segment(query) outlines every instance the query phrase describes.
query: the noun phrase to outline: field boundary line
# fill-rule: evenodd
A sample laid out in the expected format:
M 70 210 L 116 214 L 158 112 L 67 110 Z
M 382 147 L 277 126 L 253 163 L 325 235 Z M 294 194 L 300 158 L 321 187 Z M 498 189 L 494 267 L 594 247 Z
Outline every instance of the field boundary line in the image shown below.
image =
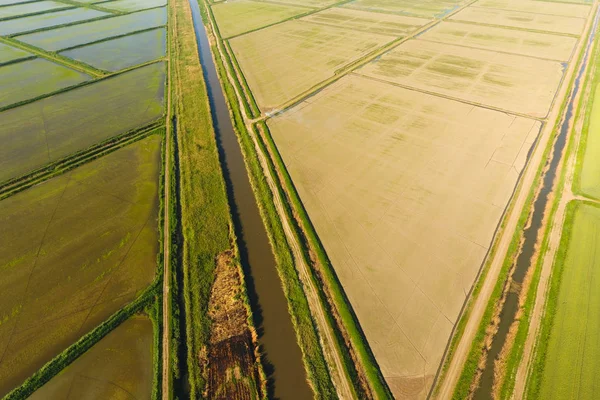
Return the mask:
M 511 9 L 504 9 L 496 7 L 487 7 L 483 6 L 473 5 L 472 7 L 480 9 L 486 9 L 499 11 L 514 12 L 520 13 L 540 15 L 571 18 L 584 19 L 586 22 L 589 15 L 589 11 L 587 17 L 571 16 L 567 16 L 558 14 L 542 13 L 530 11 L 526 11 Z M 577 5 L 588 6 L 589 3 L 569 3 L 573 5 Z M 590 10 L 592 8 L 590 4 Z
M 65 51 L 68 51 L 86 47 L 92 45 L 126 37 L 151 31 L 161 29 L 166 29 L 168 25 L 160 25 L 155 27 L 146 28 L 139 30 L 114 36 L 104 38 L 81 44 L 64 48 L 54 51 L 54 52 L 59 54 Z
M 549 31 L 511 26 L 494 24 L 479 22 L 464 20 L 457 19 L 453 19 L 448 22 L 457 22 L 471 25 L 500 28 L 503 29 L 521 31 L 535 33 L 549 34 L 557 36 L 562 36 L 580 38 L 583 34 L 583 32 L 579 34 L 572 34 L 563 32 Z
M 5 22 L 13 20 L 19 20 L 17 19 L 47 14 L 55 12 L 72 10 L 77 8 L 77 7 L 64 3 L 65 5 L 64 7 L 60 7 L 32 12 L 0 18 L 0 22 Z M 21 4 L 15 4 L 16 6 Z M 60 0 L 56 0 L 57 2 Z
M 477 107 L 499 112 L 506 114 L 541 122 L 546 122 L 546 117 L 536 117 L 526 114 L 519 113 L 503 109 L 500 108 L 466 100 L 451 96 L 411 86 L 388 81 L 383 79 L 361 74 L 357 72 L 353 72 L 348 75 L 351 75 L 386 84 L 402 88 L 408 90 L 419 92 L 429 95 L 446 99 Z

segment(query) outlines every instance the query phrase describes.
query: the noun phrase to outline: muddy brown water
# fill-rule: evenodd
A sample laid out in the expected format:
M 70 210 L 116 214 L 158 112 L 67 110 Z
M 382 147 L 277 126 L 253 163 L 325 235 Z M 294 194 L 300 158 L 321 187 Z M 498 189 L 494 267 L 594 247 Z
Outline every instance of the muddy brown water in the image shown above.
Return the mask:
M 508 294 L 500 314 L 499 329 L 493 338 L 491 347 L 487 355 L 485 367 L 482 373 L 480 383 L 474 394 L 474 400 L 485 400 L 493 398 L 492 393 L 494 381 L 494 365 L 506 341 L 509 330 L 515 319 L 518 309 L 521 286 L 532 264 L 531 260 L 535 252 L 535 246 L 542 232 L 542 220 L 552 192 L 557 172 L 557 168 L 563 155 L 563 151 L 567 143 L 567 138 L 575 106 L 574 102 L 579 92 L 582 77 L 584 73 L 595 36 L 600 13 L 597 12 L 589 39 L 586 45 L 584 57 L 577 73 L 573 88 L 571 90 L 565 114 L 560 126 L 559 133 L 555 141 L 551 154 L 545 165 L 547 171 L 543 176 L 541 189 L 535 200 L 532 213 L 530 226 L 524 229 L 524 240 L 521 252 L 517 255 L 516 265 L 512 277 L 513 284 Z
M 255 323 L 259 336 L 259 341 L 268 379 L 269 398 L 284 399 L 313 399 L 313 393 L 308 384 L 301 353 L 288 309 L 287 300 L 284 294 L 272 250 L 247 173 L 242 154 L 212 57 L 207 35 L 202 20 L 197 0 L 190 0 L 194 25 L 203 72 L 207 86 L 217 143 L 236 235 Z

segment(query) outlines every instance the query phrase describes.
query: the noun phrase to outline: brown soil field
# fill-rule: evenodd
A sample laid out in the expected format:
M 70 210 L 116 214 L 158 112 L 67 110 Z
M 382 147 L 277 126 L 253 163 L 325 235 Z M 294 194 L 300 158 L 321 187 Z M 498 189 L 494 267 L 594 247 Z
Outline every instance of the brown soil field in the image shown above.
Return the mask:
M 150 399 L 152 395 L 153 366 L 153 328 L 152 323 L 147 317 L 135 316 L 124 322 L 76 360 L 69 366 L 30 396 L 29 400 L 44 400 L 53 399 L 76 400 L 109 399 L 113 400 Z
M 151 136 L 6 199 L 0 203 L 0 268 L 2 275 L 0 282 L 0 395 L 4 395 L 47 362 L 137 296 L 154 278 L 158 248 L 158 181 L 161 164 L 159 136 Z
M 390 36 L 379 35 L 294 20 L 241 36 L 230 40 L 232 48 L 258 104 L 263 111 L 273 109 L 300 94 L 333 75 L 336 70 L 393 40 Z
M 397 37 L 403 37 L 429 22 L 429 19 L 411 17 L 399 15 L 389 15 L 380 13 L 358 10 L 342 8 L 330 8 L 303 18 L 302 20 L 314 23 L 318 23 L 337 27 Z
M 425 398 L 431 386 L 453 326 L 487 251 L 498 223 L 541 126 L 539 122 L 403 88 L 351 74 L 290 110 L 268 121 L 274 139 L 356 313 L 385 378 L 397 398 Z
M 410 40 L 401 45 L 358 70 L 359 74 L 416 89 L 433 92 L 473 103 L 539 118 L 545 117 L 549 110 L 563 74 L 563 68 L 560 62 L 539 59 L 517 55 L 501 54 L 496 52 L 417 40 Z
M 480 0 L 473 6 L 509 10 L 561 16 L 586 18 L 591 10 L 591 5 L 585 5 L 557 3 L 535 0 Z
M 212 6 L 212 10 L 222 37 L 226 38 L 237 35 L 272 24 L 303 13 L 313 10 L 312 8 L 293 6 L 249 0 L 241 0 L 237 1 L 228 1 L 216 4 Z
M 491 9 L 478 7 L 468 7 L 451 17 L 451 20 L 470 22 L 472 23 L 493 25 L 531 30 L 551 32 L 575 35 L 580 36 L 586 23 L 586 18 L 559 16 L 549 15 L 515 11 Z
M 464 46 L 487 50 L 498 51 L 521 55 L 530 56 L 560 61 L 569 61 L 577 43 L 577 38 L 543 33 L 536 33 L 524 31 L 449 21 L 444 21 L 437 25 L 420 36 L 419 39 Z

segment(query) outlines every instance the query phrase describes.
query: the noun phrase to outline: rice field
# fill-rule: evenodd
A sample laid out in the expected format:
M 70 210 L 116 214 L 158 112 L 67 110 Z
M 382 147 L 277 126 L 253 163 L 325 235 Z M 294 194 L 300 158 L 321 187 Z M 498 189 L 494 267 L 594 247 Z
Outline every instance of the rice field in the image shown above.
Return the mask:
M 215 4 L 212 8 L 220 33 L 223 38 L 227 38 L 270 25 L 313 10 L 311 8 L 249 0 L 239 0 L 237 1 L 231 1 Z
M 130 12 L 153 8 L 158 7 L 166 6 L 168 0 L 115 0 L 101 6 L 111 10 L 123 12 Z
M 0 65 L 7 63 L 16 61 L 28 58 L 33 57 L 32 53 L 1 43 L 0 44 Z
M 73 6 L 64 3 L 53 1 L 48 1 L 44 0 L 42 1 L 36 1 L 36 2 L 0 7 L 0 20 L 5 19 L 18 17 L 24 15 L 47 12 L 53 10 L 58 10 L 68 8 L 72 8 Z
M 47 28 L 64 24 L 73 23 L 102 17 L 110 15 L 109 13 L 88 9 L 77 8 L 74 9 L 49 13 L 5 21 L 0 22 L 0 35 L 14 35 Z
M 43 59 L 37 58 L 19 63 L 0 67 L 0 107 L 4 107 L 16 103 L 27 100 L 90 80 L 91 76 L 68 68 L 50 61 Z
M 397 398 L 424 398 L 432 383 L 454 324 L 488 249 L 500 217 L 507 204 L 541 126 L 539 122 L 375 81 L 355 75 L 345 77 L 288 111 L 268 120 L 268 125 L 281 155 L 357 316 L 387 382 Z
M 499 9 L 544 14 L 571 17 L 587 18 L 592 6 L 580 4 L 553 3 L 545 1 L 533 0 L 480 0 L 473 6 Z
M 161 159 L 161 136 L 151 136 L 6 199 L 0 204 L 0 266 L 3 278 L 0 284 L 0 397 L 8 392 L 48 361 L 133 299 L 152 282 L 155 273 L 158 248 L 157 220 L 159 203 L 158 194 Z
M 589 114 L 589 120 L 586 121 L 587 125 L 587 135 L 585 141 L 585 145 L 578 178 L 577 186 L 580 193 L 591 198 L 600 199 L 600 165 L 598 161 L 600 158 L 600 134 L 598 134 L 600 127 L 600 85 L 596 85 L 594 89 L 592 108 Z
M 418 1 L 408 0 L 355 0 L 343 5 L 343 7 L 355 8 L 367 11 L 374 11 L 383 13 L 398 14 L 413 16 L 423 17 L 427 18 L 442 17 L 451 12 L 462 4 L 464 0 L 422 0 Z
M 287 22 L 231 39 L 230 43 L 237 59 L 244 72 L 247 81 L 259 106 L 263 111 L 272 109 L 301 94 L 320 82 L 334 75 L 335 71 L 340 68 L 393 40 L 391 37 L 293 20 Z
M 142 30 L 166 25 L 167 19 L 167 13 L 165 8 L 158 8 L 150 10 L 81 24 L 20 36 L 16 38 L 21 41 L 49 51 L 57 51 L 101 40 L 115 36 L 127 34 Z
M 358 74 L 407 87 L 440 94 L 472 103 L 535 117 L 543 118 L 547 115 L 563 75 L 563 67 L 560 62 L 544 60 L 516 55 L 498 53 L 494 51 L 481 50 L 452 45 L 415 40 L 406 42 L 358 70 Z
M 5 144 L 0 147 L 0 182 L 22 175 L 47 164 L 110 138 L 154 121 L 164 115 L 164 104 L 165 65 L 161 62 L 137 69 L 22 106 L 1 112 L 0 141 Z
M 340 2 L 340 0 L 277 0 L 277 3 L 293 5 L 310 7 L 317 8 L 327 7 Z
M 302 19 L 304 21 L 360 31 L 397 37 L 403 37 L 410 33 L 415 31 L 422 26 L 430 22 L 428 19 L 403 16 L 401 15 L 391 15 L 352 9 L 342 8 L 330 8 L 318 13 L 312 14 Z
M 467 7 L 451 17 L 451 20 L 473 23 L 523 29 L 533 31 L 538 31 L 568 34 L 576 36 L 581 35 L 586 21 L 585 18 L 562 16 L 551 15 L 505 10 L 500 10 L 477 7 Z
M 150 399 L 152 395 L 153 365 L 153 327 L 151 321 L 145 316 L 134 316 L 123 323 L 75 361 L 60 374 L 53 378 L 28 399 L 33 400 L 60 399 L 125 399 L 129 398 L 142 399 Z
M 162 28 L 129 35 L 65 51 L 59 54 L 90 65 L 98 69 L 107 71 L 114 72 L 161 58 L 165 57 L 166 51 L 166 30 Z
M 600 389 L 597 376 L 600 371 L 600 343 L 598 339 L 600 331 L 600 320 L 597 311 L 600 306 L 600 260 L 597 255 L 597 250 L 600 246 L 600 207 L 587 203 L 576 201 L 569 204 L 560 245 L 553 269 L 547 310 L 544 316 L 543 340 L 537 353 L 538 368 L 533 369 L 531 379 L 535 380 L 529 386 L 528 398 L 559 399 L 594 399 Z
M 498 51 L 559 61 L 569 61 L 577 43 L 577 39 L 573 37 L 555 35 L 543 33 L 538 33 L 456 22 L 448 22 L 444 21 L 419 36 L 419 39 L 469 47 L 486 50 Z

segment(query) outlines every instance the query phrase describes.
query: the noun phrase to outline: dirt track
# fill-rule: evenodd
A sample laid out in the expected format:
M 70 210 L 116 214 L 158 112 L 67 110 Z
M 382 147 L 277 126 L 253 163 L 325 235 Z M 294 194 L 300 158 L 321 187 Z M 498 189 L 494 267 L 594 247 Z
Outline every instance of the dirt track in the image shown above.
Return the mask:
M 482 286 L 480 294 L 476 299 L 462 336 L 458 344 L 443 380 L 439 385 L 439 389 L 436 396 L 437 399 L 447 399 L 452 398 L 453 392 L 462 372 L 463 366 L 471 348 L 472 341 L 479 327 L 480 322 L 496 282 L 514 233 L 522 210 L 525 205 L 531 186 L 537 173 L 538 167 L 543 161 L 542 157 L 549 139 L 553 131 L 556 120 L 560 117 L 562 101 L 570 88 L 569 84 L 577 66 L 576 61 L 569 66 L 555 102 L 542 132 L 540 138 L 521 181 L 520 187 L 509 215 L 507 215 L 505 228 L 500 234 L 497 247 L 492 259 L 488 273 Z M 587 35 L 582 35 L 573 58 L 577 61 L 586 42 Z M 589 31 L 595 12 L 591 12 L 588 18 L 585 31 Z M 547 277 L 541 276 L 540 285 L 547 281 Z M 536 323 L 536 311 L 534 311 L 532 324 Z M 556 242 L 551 242 L 550 246 L 554 249 Z M 526 348 L 526 357 L 532 351 Z M 521 365 L 518 373 L 524 374 Z M 519 375 L 516 382 L 521 385 L 525 382 L 519 383 Z M 561 218 L 557 213 L 557 218 Z M 536 310 L 538 306 L 536 301 Z M 539 322 L 539 313 L 537 318 Z

